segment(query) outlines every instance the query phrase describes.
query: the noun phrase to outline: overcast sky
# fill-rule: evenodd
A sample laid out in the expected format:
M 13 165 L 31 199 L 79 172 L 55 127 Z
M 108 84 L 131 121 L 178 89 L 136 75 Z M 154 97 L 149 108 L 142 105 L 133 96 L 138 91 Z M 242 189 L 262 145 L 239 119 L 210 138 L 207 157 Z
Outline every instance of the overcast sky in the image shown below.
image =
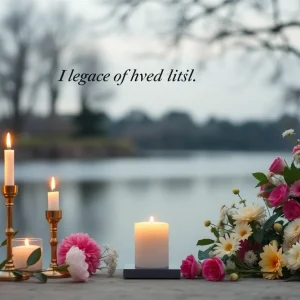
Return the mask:
M 161 58 L 141 58 L 137 55 L 146 51 L 154 52 L 161 48 L 162 41 L 153 38 L 146 25 L 151 23 L 147 18 L 149 11 L 141 11 L 137 15 L 129 33 L 124 34 L 118 33 L 107 36 L 97 36 L 96 44 L 100 52 L 104 55 L 107 66 L 107 71 L 113 74 L 123 72 L 127 69 L 136 69 L 144 73 L 152 72 L 157 73 L 163 68 L 167 74 L 172 67 L 180 70 L 195 69 L 194 77 L 196 82 L 180 82 L 170 83 L 165 81 L 156 83 L 139 83 L 125 81 L 120 87 L 111 81 L 110 86 L 115 90 L 115 98 L 105 105 L 107 110 L 113 117 L 118 117 L 133 109 L 143 109 L 156 118 L 171 109 L 178 109 L 188 111 L 196 121 L 203 121 L 212 116 L 240 121 L 247 119 L 268 119 L 277 117 L 282 112 L 282 107 L 278 105 L 281 91 L 279 87 L 268 85 L 268 72 L 270 65 L 267 61 L 258 72 L 251 71 L 248 61 L 239 59 L 236 53 L 230 54 L 221 59 L 210 59 L 205 70 L 196 69 L 199 58 L 199 51 L 189 43 L 185 43 L 176 63 L 173 56 Z M 103 13 L 104 8 L 93 4 L 96 0 L 65 0 L 68 4 L 69 9 L 91 20 Z M 76 99 L 76 84 L 68 83 L 64 93 L 60 98 L 59 105 L 60 111 L 64 113 L 74 112 L 79 108 Z M 40 100 L 38 110 L 45 111 L 45 102 Z M 153 20 L 153 11 L 151 11 Z

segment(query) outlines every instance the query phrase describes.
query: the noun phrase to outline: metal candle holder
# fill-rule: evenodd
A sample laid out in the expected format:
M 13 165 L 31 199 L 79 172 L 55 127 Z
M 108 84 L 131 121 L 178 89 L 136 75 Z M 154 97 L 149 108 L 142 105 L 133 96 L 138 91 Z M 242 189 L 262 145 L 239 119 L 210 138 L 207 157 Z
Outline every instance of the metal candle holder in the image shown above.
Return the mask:
M 5 233 L 7 238 L 6 251 L 7 252 L 6 256 L 7 262 L 5 266 L 5 271 L 0 271 L 0 281 L 17 281 L 26 280 L 30 278 L 30 274 L 24 273 L 21 277 L 21 275 L 16 276 L 12 273 L 15 269 L 12 254 L 12 240 L 14 236 L 15 232 L 13 228 L 13 212 L 14 200 L 17 194 L 18 190 L 17 185 L 8 186 L 7 184 L 2 187 L 2 193 L 5 199 L 6 205 L 6 229 Z
M 63 278 L 70 277 L 70 274 L 67 272 L 59 271 L 59 272 L 54 269 L 58 267 L 57 262 L 57 246 L 58 242 L 57 238 L 58 222 L 61 220 L 62 216 L 62 211 L 60 210 L 47 210 L 46 213 L 46 218 L 50 225 L 50 236 L 51 256 L 51 260 L 48 270 L 42 273 L 44 274 L 50 278 Z

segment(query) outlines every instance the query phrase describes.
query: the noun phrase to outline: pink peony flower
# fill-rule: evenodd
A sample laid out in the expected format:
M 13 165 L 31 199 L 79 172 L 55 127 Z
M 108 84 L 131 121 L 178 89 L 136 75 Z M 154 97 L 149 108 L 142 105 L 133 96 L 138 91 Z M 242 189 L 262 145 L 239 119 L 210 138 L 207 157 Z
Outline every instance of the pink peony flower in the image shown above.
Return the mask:
M 58 265 L 65 264 L 67 252 L 71 249 L 72 245 L 77 247 L 84 252 L 86 258 L 85 260 L 88 265 L 88 269 L 89 273 L 95 273 L 100 264 L 101 248 L 94 239 L 90 238 L 88 234 L 80 233 L 72 234 L 64 239 L 62 241 L 58 249 Z
M 85 260 L 86 260 L 86 257 L 83 251 L 78 248 L 79 247 L 72 246 L 68 252 L 67 251 L 65 263 L 69 265 L 68 270 L 70 274 L 74 281 L 79 282 L 85 282 L 89 278 L 88 265 Z
M 300 218 L 300 203 L 295 200 L 291 199 L 284 204 L 283 209 L 284 216 L 290 221 L 295 219 Z
M 273 189 L 268 199 L 269 204 L 273 207 L 276 207 L 281 205 L 288 199 L 289 191 L 289 186 L 286 184 L 281 184 L 279 185 Z
M 282 174 L 286 165 L 285 166 L 285 162 L 281 157 L 277 157 L 273 162 L 270 167 L 269 170 L 269 171 L 274 173 L 277 174 Z
M 264 198 L 268 198 L 271 193 L 271 191 L 268 192 L 264 190 L 271 186 L 273 185 L 271 183 L 267 183 L 261 186 L 260 187 L 260 196 Z
M 181 271 L 182 274 L 184 278 L 191 279 L 196 277 L 200 275 L 201 274 L 201 270 L 202 268 L 201 263 L 198 262 L 193 255 L 188 255 L 185 260 L 182 260 L 182 263 L 180 267 Z
M 202 271 L 203 277 L 210 281 L 220 281 L 224 280 L 225 276 L 225 268 L 223 263 L 221 259 L 217 257 L 213 257 L 205 260 L 204 261 L 202 265 Z
M 296 197 L 300 197 L 300 180 L 297 181 L 293 184 L 291 185 L 290 190 L 290 195 Z

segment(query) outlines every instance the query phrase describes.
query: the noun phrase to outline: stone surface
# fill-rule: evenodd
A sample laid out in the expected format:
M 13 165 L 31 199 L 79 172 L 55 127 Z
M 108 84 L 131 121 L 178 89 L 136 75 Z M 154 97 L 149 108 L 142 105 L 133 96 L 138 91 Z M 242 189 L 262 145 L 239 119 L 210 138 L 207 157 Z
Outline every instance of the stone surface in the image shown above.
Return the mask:
M 299 299 L 299 282 L 272 281 L 263 279 L 243 279 L 237 282 L 223 281 L 225 282 L 209 282 L 203 279 L 187 280 L 183 279 L 177 280 L 124 280 L 120 271 L 115 277 L 109 278 L 104 275 L 95 275 L 86 283 L 73 283 L 71 279 L 50 280 L 45 284 L 38 283 L 35 279 L 25 282 L 10 283 L 0 282 L 0 299 L 3 300 L 51 300 L 57 299 L 68 300 L 119 300 L 117 299 L 131 300 L 197 300 L 201 299 L 206 300 L 214 299 L 223 300 L 247 300 L 251 299 L 260 300 L 294 300 Z

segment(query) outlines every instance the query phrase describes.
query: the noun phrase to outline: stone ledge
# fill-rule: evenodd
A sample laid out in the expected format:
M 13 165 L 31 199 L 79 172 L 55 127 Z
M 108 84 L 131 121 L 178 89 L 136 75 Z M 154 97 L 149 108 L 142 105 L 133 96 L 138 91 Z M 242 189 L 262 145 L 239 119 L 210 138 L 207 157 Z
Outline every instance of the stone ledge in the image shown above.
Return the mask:
M 73 283 L 71 279 L 49 280 L 47 284 L 42 284 L 33 279 L 26 282 L 0 282 L 0 300 L 53 300 L 57 299 L 66 300 L 116 300 L 120 299 L 131 300 L 206 300 L 272 300 L 299 300 L 299 282 L 289 282 L 261 279 L 243 279 L 237 282 L 209 282 L 203 279 L 187 280 L 183 279 L 179 280 L 124 280 L 122 277 L 122 272 L 118 271 L 115 277 L 108 277 L 102 274 L 97 274 L 91 277 L 89 282 L 80 284 Z

